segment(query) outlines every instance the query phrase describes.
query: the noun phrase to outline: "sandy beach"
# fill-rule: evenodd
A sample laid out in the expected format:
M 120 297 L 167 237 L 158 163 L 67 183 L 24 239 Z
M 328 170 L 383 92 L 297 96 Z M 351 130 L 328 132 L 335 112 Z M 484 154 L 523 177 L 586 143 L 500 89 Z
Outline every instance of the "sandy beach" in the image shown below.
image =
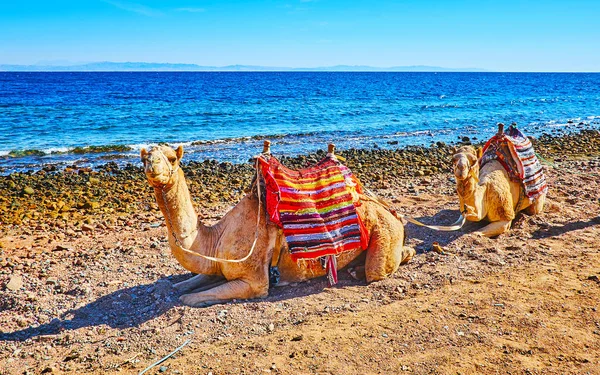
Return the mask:
M 36 173 L 17 173 L 0 177 L 0 374 L 93 374 L 137 373 L 187 341 L 191 343 L 148 374 L 358 374 L 439 373 L 600 374 L 600 169 L 600 133 L 595 129 L 556 137 L 545 135 L 534 141 L 535 150 L 543 157 L 550 188 L 544 213 L 537 216 L 518 215 L 510 232 L 491 240 L 470 235 L 484 223 L 468 223 L 460 232 L 438 232 L 407 224 L 408 244 L 417 250 L 417 256 L 388 279 L 368 285 L 342 270 L 339 284 L 329 289 L 324 277 L 296 285 L 270 289 L 269 298 L 201 308 L 182 307 L 172 284 L 190 276 L 169 253 L 163 217 L 139 164 L 121 169 L 110 163 L 96 169 L 71 167 L 59 172 L 50 167 Z M 338 150 L 363 184 L 393 203 L 399 212 L 429 223 L 450 224 L 458 217 L 458 200 L 451 171 L 452 146 L 440 143 L 430 147 L 411 147 L 395 150 Z M 253 174 L 252 166 L 209 161 L 188 163 L 183 167 L 197 211 L 206 223 L 214 222 L 243 196 Z M 306 166 L 325 154 L 281 159 L 291 167 Z M 431 250 L 434 240 L 444 248 L 443 254 Z

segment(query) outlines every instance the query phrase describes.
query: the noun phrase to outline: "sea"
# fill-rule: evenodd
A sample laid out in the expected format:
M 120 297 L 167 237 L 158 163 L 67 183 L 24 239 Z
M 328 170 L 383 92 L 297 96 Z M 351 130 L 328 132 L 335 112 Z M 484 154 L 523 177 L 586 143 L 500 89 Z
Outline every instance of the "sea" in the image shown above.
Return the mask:
M 494 134 L 498 123 L 515 124 L 529 136 L 577 131 L 583 128 L 600 128 L 600 74 L 586 73 L 332 72 L 0 72 L 0 173 L 6 174 L 18 171 L 37 171 L 46 165 L 92 167 L 112 161 L 122 166 L 130 163 L 139 165 L 139 149 L 157 144 L 184 145 L 186 161 L 211 159 L 242 164 L 261 151 L 264 138 L 272 141 L 273 154 L 290 156 L 326 149 L 328 143 L 335 143 L 338 149 L 394 149 L 412 145 L 428 146 L 437 142 L 453 143 L 466 136 L 473 142 L 484 141 Z

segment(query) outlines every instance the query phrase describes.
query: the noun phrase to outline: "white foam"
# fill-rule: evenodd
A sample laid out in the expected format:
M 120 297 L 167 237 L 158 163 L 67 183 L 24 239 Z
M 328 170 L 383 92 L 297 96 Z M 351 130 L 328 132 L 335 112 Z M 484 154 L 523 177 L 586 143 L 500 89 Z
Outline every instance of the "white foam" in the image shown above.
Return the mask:
M 0 157 L 9 155 L 10 151 L 0 150 Z
M 158 145 L 155 143 L 142 143 L 138 144 L 131 144 L 126 146 L 132 149 L 132 150 L 136 150 L 139 151 L 143 148 L 149 149 L 148 148 Z
M 41 151 L 45 153 L 45 154 L 60 153 L 66 153 L 73 149 L 72 148 L 64 147 L 53 147 Z
M 170 143 L 168 144 L 172 147 L 178 147 L 180 145 L 184 147 L 188 147 L 192 145 L 193 142 L 189 141 L 190 142 L 183 142 L 179 143 L 179 142 Z

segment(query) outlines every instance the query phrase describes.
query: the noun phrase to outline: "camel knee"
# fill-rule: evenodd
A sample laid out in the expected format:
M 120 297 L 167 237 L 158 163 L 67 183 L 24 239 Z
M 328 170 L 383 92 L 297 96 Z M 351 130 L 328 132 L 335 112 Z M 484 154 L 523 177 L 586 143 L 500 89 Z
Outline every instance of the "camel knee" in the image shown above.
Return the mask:
M 365 274 L 367 283 L 381 280 L 396 272 L 400 265 L 400 264 L 408 262 L 414 255 L 414 250 L 401 244 L 399 244 L 393 248 L 391 247 L 372 249 L 368 250 L 365 266 Z

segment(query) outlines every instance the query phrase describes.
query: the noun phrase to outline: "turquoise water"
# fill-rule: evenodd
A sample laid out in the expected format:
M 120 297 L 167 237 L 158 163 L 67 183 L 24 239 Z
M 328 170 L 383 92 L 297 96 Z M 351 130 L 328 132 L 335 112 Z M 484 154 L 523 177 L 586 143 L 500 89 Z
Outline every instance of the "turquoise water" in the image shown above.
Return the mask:
M 44 164 L 92 166 L 112 160 L 120 164 L 138 162 L 139 148 L 158 143 L 184 144 L 187 160 L 215 159 L 242 163 L 262 149 L 262 138 L 272 139 L 274 152 L 291 155 L 325 148 L 328 142 L 335 142 L 338 148 L 395 148 L 411 144 L 427 145 L 434 141 L 452 142 L 462 135 L 484 141 L 492 135 L 498 122 L 516 122 L 529 135 L 575 130 L 580 127 L 600 127 L 600 74 L 572 73 L 472 73 L 242 72 L 201 72 L 43 73 L 0 72 L 0 166 L 4 173 L 16 170 L 38 169 Z

